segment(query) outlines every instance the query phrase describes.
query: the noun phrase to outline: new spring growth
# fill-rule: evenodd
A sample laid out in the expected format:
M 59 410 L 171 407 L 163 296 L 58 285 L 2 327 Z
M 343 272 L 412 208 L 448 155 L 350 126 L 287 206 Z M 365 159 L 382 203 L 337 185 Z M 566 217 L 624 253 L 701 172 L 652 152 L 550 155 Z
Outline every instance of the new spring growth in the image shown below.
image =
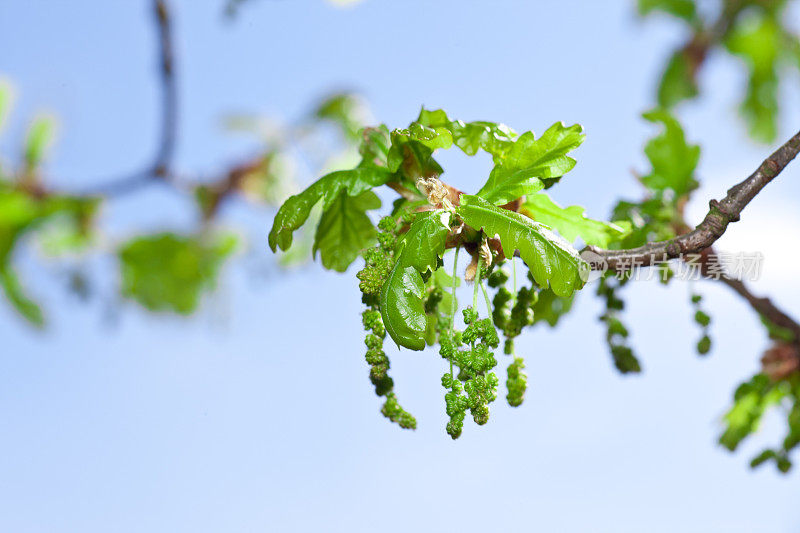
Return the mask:
M 449 199 L 449 192 L 447 188 L 441 181 L 434 177 L 428 178 L 418 178 L 416 181 L 417 188 L 426 195 L 429 203 L 436 207 L 440 207 L 450 212 L 455 212 L 455 207 Z

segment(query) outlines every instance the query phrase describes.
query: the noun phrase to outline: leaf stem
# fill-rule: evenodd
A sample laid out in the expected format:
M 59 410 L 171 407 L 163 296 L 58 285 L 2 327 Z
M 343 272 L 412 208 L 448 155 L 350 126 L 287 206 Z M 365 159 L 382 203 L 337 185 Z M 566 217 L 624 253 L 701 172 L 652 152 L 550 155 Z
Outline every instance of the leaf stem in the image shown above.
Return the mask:
M 491 301 L 489 297 L 488 293 L 482 280 L 477 280 L 480 285 L 482 291 L 485 298 L 487 310 L 487 314 L 488 316 L 492 316 L 492 312 Z
M 453 263 L 452 282 L 452 297 L 450 319 L 450 331 L 451 339 L 454 335 L 454 328 L 455 316 L 457 309 L 456 291 L 457 285 L 457 276 L 458 256 L 460 247 L 456 247 L 455 250 Z M 449 360 L 451 382 L 454 378 L 453 359 L 452 356 Z
M 478 258 L 475 276 L 474 281 L 474 287 L 472 305 L 473 310 L 477 311 L 477 307 L 478 287 L 480 286 L 481 270 L 481 262 L 480 258 Z

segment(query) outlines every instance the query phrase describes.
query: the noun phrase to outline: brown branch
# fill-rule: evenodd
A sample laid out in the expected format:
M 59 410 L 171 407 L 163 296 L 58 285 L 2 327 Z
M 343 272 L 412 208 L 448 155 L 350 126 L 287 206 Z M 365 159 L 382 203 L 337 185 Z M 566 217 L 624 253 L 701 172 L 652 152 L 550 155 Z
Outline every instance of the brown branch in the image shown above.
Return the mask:
M 800 324 L 786 313 L 775 305 L 769 298 L 754 295 L 742 280 L 731 277 L 724 273 L 719 257 L 711 247 L 700 253 L 700 272 L 706 279 L 719 281 L 730 288 L 745 300 L 754 310 L 776 326 L 790 330 L 793 334 L 797 343 L 800 343 Z
M 160 140 L 153 161 L 143 169 L 132 174 L 86 190 L 83 194 L 90 195 L 115 196 L 125 194 L 156 181 L 170 182 L 170 167 L 175 149 L 177 134 L 178 97 L 174 71 L 175 61 L 171 17 L 166 0 L 153 0 L 153 4 L 157 29 L 159 56 L 159 73 L 162 103 L 160 134 Z
M 698 253 L 708 248 L 723 235 L 729 223 L 738 221 L 742 211 L 756 195 L 784 169 L 800 151 L 800 131 L 770 156 L 747 178 L 727 191 L 727 195 L 721 201 L 711 200 L 709 211 L 702 222 L 693 231 L 669 240 L 645 244 L 637 248 L 621 250 L 607 250 L 592 246 L 586 248 L 598 256 L 592 267 L 600 270 L 608 268 L 620 271 L 642 266 L 647 266 L 686 254 Z
M 755 296 L 741 280 L 724 275 L 718 278 L 723 283 L 729 287 L 747 301 L 752 308 L 771 322 L 778 326 L 792 331 L 796 339 L 800 339 L 800 325 L 793 319 L 776 306 L 769 298 Z

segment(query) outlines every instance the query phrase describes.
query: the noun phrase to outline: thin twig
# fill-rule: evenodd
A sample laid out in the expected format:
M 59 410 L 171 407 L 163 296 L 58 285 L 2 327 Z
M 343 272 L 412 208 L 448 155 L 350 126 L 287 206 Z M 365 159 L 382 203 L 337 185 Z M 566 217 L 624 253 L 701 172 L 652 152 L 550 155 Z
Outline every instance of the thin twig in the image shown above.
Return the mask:
M 143 169 L 134 173 L 91 188 L 82 193 L 89 195 L 96 195 L 112 197 L 125 194 L 157 181 L 170 182 L 171 165 L 177 139 L 178 105 L 177 87 L 174 74 L 175 62 L 171 17 L 166 0 L 153 0 L 158 39 L 159 55 L 159 75 L 162 100 L 160 138 L 154 160 Z
M 702 222 L 692 231 L 669 240 L 649 243 L 637 248 L 618 250 L 607 250 L 592 246 L 586 248 L 598 256 L 597 260 L 593 262 L 593 268 L 601 270 L 607 268 L 620 271 L 643 266 L 647 266 L 686 254 L 698 253 L 709 247 L 722 236 L 730 223 L 738 221 L 741 213 L 751 200 L 791 162 L 800 151 L 800 131 L 770 156 L 747 178 L 727 191 L 727 195 L 721 201 L 711 200 L 709 211 Z

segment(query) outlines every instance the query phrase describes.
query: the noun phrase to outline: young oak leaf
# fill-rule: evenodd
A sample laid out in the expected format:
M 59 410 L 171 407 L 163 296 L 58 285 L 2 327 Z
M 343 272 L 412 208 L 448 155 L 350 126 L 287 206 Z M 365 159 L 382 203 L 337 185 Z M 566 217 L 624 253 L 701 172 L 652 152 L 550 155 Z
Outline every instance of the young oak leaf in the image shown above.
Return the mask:
M 380 199 L 371 191 L 367 191 L 356 197 L 351 196 L 343 189 L 328 209 L 323 213 L 316 231 L 312 253 L 313 257 L 319 250 L 322 263 L 325 268 L 340 272 L 344 272 L 357 257 L 362 250 L 375 244 L 377 232 L 365 211 L 381 208 Z
M 526 132 L 514 141 L 501 161 L 493 168 L 487 181 L 477 194 L 492 204 L 501 205 L 528 194 L 532 194 L 552 184 L 575 166 L 576 161 L 567 154 L 579 146 L 585 138 L 580 125 L 566 126 L 559 122 L 554 124 L 536 140 L 532 132 Z
M 617 241 L 627 236 L 631 231 L 630 223 L 626 221 L 613 223 L 594 220 L 586 217 L 584 208 L 580 206 L 561 207 L 557 204 L 545 193 L 538 193 L 528 196 L 521 210 L 526 215 L 535 221 L 557 230 L 562 237 L 572 243 L 577 237 L 581 237 L 585 244 L 607 248 L 611 242 Z
M 521 214 L 497 207 L 479 196 L 463 195 L 457 212 L 466 224 L 476 229 L 482 229 L 490 237 L 499 236 L 505 256 L 511 258 L 518 249 L 521 257 L 528 266 L 537 284 L 544 288 L 549 285 L 557 296 L 567 297 L 583 286 L 589 268 L 570 244 L 552 232 L 548 227 L 538 223 Z
M 725 430 L 719 438 L 719 443 L 730 451 L 734 451 L 745 438 L 757 431 L 760 420 L 767 409 L 779 403 L 786 393 L 784 387 L 772 383 L 765 374 L 756 374 L 750 381 L 742 383 L 736 390 L 734 394 L 734 402 L 731 408 L 724 416 Z
M 313 207 L 321 200 L 323 204 L 323 211 L 329 210 L 344 190 L 348 196 L 356 197 L 373 188 L 384 184 L 391 178 L 391 174 L 388 170 L 375 166 L 360 166 L 353 169 L 333 172 L 322 177 L 300 193 L 292 196 L 285 201 L 276 214 L 269 236 L 269 245 L 274 253 L 278 248 L 284 251 L 288 250 L 292 243 L 293 232 L 301 227 L 307 220 Z
M 444 110 L 428 110 L 423 108 L 420 113 L 417 122 L 425 126 L 433 128 L 446 128 L 452 135 L 453 143 L 469 156 L 474 156 L 480 148 L 492 155 L 496 163 L 502 158 L 511 146 L 517 134 L 506 125 L 502 124 L 483 121 L 465 122 L 458 120 L 451 120 Z
M 692 59 L 688 52 L 683 49 L 678 49 L 670 58 L 660 79 L 657 96 L 658 104 L 665 108 L 671 108 L 682 101 L 694 98 L 699 94 L 699 90 L 693 67 L 691 63 Z
M 31 232 L 40 230 L 44 223 L 57 223 L 61 228 L 80 227 L 88 224 L 98 205 L 98 199 L 54 195 L 38 198 L 0 181 L 0 288 L 8 301 L 17 311 L 33 325 L 41 327 L 44 323 L 44 316 L 39 306 L 28 297 L 12 265 L 13 255 L 16 245 L 22 237 Z
M 644 118 L 653 123 L 661 123 L 664 127 L 663 133 L 655 137 L 648 142 L 644 150 L 652 166 L 652 171 L 647 175 L 641 178 L 641 182 L 650 189 L 657 192 L 670 189 L 678 196 L 685 195 L 697 188 L 698 184 L 694 177 L 694 172 L 699 160 L 700 152 L 700 146 L 687 144 L 684 132 L 679 122 L 667 110 L 657 109 L 643 114 Z
M 434 151 L 441 148 L 446 149 L 452 146 L 453 139 L 449 131 L 444 127 L 431 128 L 415 122 L 407 128 L 393 130 L 390 135 L 391 143 L 387 156 L 387 165 L 389 170 L 400 174 L 398 181 L 405 181 L 407 185 L 413 186 L 418 177 L 429 177 L 442 174 L 443 169 L 432 157 Z
M 726 40 L 725 44 L 729 52 L 743 59 L 750 70 L 747 90 L 739 111 L 750 129 L 750 134 L 757 140 L 767 143 L 773 141 L 777 134 L 778 96 L 778 61 L 782 52 L 782 29 L 774 17 L 766 13 L 760 16 L 754 14 L 741 20 L 730 33 Z
M 398 245 L 395 264 L 385 282 L 380 295 L 380 311 L 387 332 L 398 345 L 414 350 L 423 350 L 425 345 L 426 318 L 423 299 L 425 286 L 422 275 L 429 270 L 436 270 L 439 260 L 445 249 L 445 240 L 449 232 L 450 213 L 442 211 L 432 211 L 418 216 Z

